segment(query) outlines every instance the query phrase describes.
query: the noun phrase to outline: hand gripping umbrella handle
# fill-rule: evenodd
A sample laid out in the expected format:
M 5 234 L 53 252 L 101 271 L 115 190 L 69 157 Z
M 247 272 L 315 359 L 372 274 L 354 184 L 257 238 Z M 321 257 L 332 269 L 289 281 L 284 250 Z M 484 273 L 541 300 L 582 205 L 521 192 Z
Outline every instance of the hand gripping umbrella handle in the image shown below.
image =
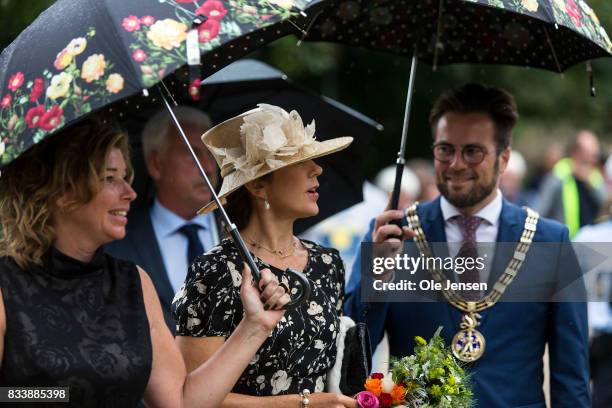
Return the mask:
M 291 293 L 287 293 L 293 298 L 282 309 L 288 310 L 293 309 L 300 305 L 309 298 L 311 290 L 310 283 L 305 275 L 291 268 L 287 268 L 285 272 L 290 278 L 290 282 L 295 281 L 299 283 L 297 296 L 295 297 L 291 296 Z M 230 230 L 230 234 L 239 251 L 244 262 L 248 265 L 252 272 L 253 276 L 256 281 L 259 281 L 261 274 L 254 260 L 244 242 L 241 238 L 239 232 L 234 224 Z

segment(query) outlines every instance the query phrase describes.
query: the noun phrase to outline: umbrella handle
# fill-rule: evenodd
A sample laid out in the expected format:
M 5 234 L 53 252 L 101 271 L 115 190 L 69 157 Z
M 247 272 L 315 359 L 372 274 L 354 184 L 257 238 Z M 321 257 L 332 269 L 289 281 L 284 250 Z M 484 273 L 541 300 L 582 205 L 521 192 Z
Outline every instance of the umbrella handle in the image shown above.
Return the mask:
M 304 302 L 309 299 L 311 291 L 310 283 L 308 279 L 305 275 L 298 271 L 288 267 L 285 271 L 286 274 L 293 276 L 294 280 L 299 282 L 301 290 L 297 295 L 297 296 L 287 303 L 284 307 L 285 310 L 290 310 L 295 308 L 300 305 Z M 290 297 L 292 295 L 289 293 Z
M 292 298 L 283 308 L 285 310 L 290 310 L 296 308 L 309 298 L 311 291 L 311 286 L 307 277 L 303 274 L 291 268 L 286 268 L 285 273 L 290 276 L 290 281 L 296 281 L 299 283 L 297 296 Z M 248 265 L 252 272 L 255 281 L 259 281 L 261 274 L 258 267 L 241 237 L 234 223 L 228 231 L 237 247 L 243 261 Z M 291 296 L 291 292 L 287 294 Z
M 392 192 L 390 209 L 393 210 L 398 209 L 399 201 L 399 197 L 401 189 L 402 178 L 405 166 L 405 159 L 399 157 L 396 163 L 396 173 L 394 183 L 394 187 Z

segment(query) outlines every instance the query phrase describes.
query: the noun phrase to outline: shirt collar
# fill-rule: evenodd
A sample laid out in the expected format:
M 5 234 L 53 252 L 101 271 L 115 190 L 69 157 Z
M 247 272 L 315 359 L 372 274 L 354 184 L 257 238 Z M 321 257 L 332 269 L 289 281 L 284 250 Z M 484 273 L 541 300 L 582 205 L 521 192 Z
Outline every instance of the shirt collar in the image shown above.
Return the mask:
M 480 210 L 474 215 L 483 219 L 491 225 L 496 225 L 501 214 L 502 206 L 502 193 L 498 188 L 496 197 L 488 204 Z M 447 222 L 454 217 L 461 214 L 459 210 L 449 202 L 446 198 L 442 196 L 440 202 L 442 214 L 445 222 Z
M 159 232 L 161 236 L 166 237 L 173 234 L 185 224 L 196 224 L 205 229 L 209 229 L 210 218 L 205 215 L 198 215 L 190 220 L 186 220 L 162 205 L 156 197 L 151 210 L 151 216 L 153 220 L 159 228 Z

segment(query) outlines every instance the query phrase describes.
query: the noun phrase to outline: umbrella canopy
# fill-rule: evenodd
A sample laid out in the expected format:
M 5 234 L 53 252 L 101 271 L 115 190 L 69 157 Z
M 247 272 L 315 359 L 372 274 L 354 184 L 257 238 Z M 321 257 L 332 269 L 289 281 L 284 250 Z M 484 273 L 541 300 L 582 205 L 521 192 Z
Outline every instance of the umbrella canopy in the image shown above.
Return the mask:
M 592 8 L 583 0 L 411 0 L 383 1 L 350 0 L 327 2 L 325 10 L 317 14 L 305 39 L 316 41 L 331 41 L 412 56 L 415 49 L 419 60 L 435 65 L 466 63 L 504 64 L 534 67 L 560 72 L 579 62 L 600 57 L 612 57 L 612 42 Z
M 362 167 L 354 164 L 364 162 L 368 156 L 370 142 L 384 129 L 381 125 L 368 117 L 330 98 L 322 96 L 301 87 L 289 79 L 286 74 L 260 61 L 247 59 L 235 62 L 202 81 L 201 99 L 196 103 L 185 97 L 183 104 L 194 105 L 211 116 L 214 123 L 219 123 L 255 107 L 259 103 L 267 103 L 279 106 L 287 110 L 297 110 L 306 124 L 315 119 L 317 140 L 324 140 L 344 136 L 353 136 L 354 140 L 350 147 L 340 153 L 326 156 L 317 160 L 325 169 L 319 180 L 320 184 L 319 215 L 298 221 L 295 226 L 296 234 L 328 217 L 363 200 L 363 183 L 365 179 Z M 148 118 L 156 111 L 152 109 L 132 109 L 128 112 L 124 111 L 124 124 L 132 138 L 133 150 L 136 154 L 134 163 L 138 166 L 135 185 L 143 204 L 148 204 L 152 189 L 152 182 L 146 175 L 140 140 L 142 129 Z
M 198 165 L 197 158 L 173 112 L 169 100 L 187 89 L 191 95 L 198 95 L 200 74 L 210 74 L 250 51 L 295 30 L 298 26 L 292 19 L 307 15 L 301 10 L 319 0 L 206 0 L 202 3 L 190 0 L 59 0 L 35 20 L 0 56 L 0 88 L 5 94 L 0 95 L 0 166 L 5 166 L 30 147 L 92 112 L 106 107 L 112 114 L 114 107 L 130 103 L 129 96 L 142 92 L 146 103 L 162 102 L 168 109 L 188 149 Z M 225 222 L 231 227 L 229 231 L 244 261 L 248 263 L 255 279 L 259 279 L 260 273 L 237 229 L 221 207 Z M 307 278 L 298 271 L 287 269 L 288 273 L 301 289 L 284 308 L 292 308 L 307 300 L 311 289 Z M 172 74 L 174 79 L 162 83 L 164 90 L 159 96 L 161 100 L 152 97 L 147 102 L 148 88 L 153 86 Z M 174 72 L 188 64 L 190 85 L 181 81 Z M 203 179 L 211 186 L 203 168 L 198 166 Z M 202 63 L 201 54 L 207 55 Z
M 297 19 L 302 8 L 318 1 L 308 0 L 285 1 L 275 0 L 206 0 L 202 2 L 187 0 L 59 0 L 44 12 L 0 54 L 0 165 L 6 165 L 29 147 L 86 114 L 150 87 L 189 62 L 204 74 L 210 74 L 248 52 L 297 29 L 291 19 Z M 200 63 L 200 54 L 206 55 Z M 182 90 L 182 84 L 175 83 Z
M 354 0 L 340 1 L 327 1 L 323 10 L 313 14 L 305 39 L 316 41 L 330 41 L 412 56 L 412 62 L 401 141 L 396 163 L 396 177 L 390 208 L 397 208 L 404 164 L 411 103 L 417 64 L 419 60 L 433 64 L 434 70 L 438 65 L 456 63 L 478 63 L 520 65 L 560 72 L 579 62 L 601 57 L 612 56 L 612 42 L 591 7 L 583 0 L 399 0 L 380 1 Z M 588 66 L 591 95 L 595 95 L 591 67 Z

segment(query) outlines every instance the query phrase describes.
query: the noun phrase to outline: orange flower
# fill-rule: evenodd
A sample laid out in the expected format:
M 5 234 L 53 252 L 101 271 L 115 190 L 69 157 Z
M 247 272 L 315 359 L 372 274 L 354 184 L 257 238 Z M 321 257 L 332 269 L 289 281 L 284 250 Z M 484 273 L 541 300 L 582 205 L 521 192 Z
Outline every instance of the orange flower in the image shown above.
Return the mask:
M 380 379 L 367 379 L 364 385 L 365 389 L 368 391 L 372 392 L 376 397 L 380 397 L 380 396 L 382 392 L 382 384 Z
M 406 388 L 400 385 L 395 384 L 397 385 L 394 385 L 392 390 L 391 395 L 393 399 L 393 404 L 398 404 L 403 402 L 405 398 L 406 390 Z

